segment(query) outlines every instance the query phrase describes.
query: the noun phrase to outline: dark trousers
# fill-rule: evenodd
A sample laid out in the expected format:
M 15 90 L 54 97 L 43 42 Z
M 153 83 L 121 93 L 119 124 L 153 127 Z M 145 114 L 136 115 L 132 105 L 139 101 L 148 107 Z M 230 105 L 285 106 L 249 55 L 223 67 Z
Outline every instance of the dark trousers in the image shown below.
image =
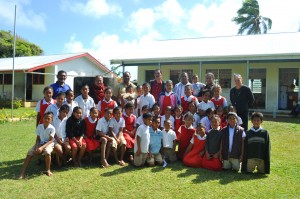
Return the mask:
M 248 110 L 246 111 L 237 111 L 237 115 L 241 117 L 243 124 L 241 125 L 244 129 L 244 131 L 248 130 Z

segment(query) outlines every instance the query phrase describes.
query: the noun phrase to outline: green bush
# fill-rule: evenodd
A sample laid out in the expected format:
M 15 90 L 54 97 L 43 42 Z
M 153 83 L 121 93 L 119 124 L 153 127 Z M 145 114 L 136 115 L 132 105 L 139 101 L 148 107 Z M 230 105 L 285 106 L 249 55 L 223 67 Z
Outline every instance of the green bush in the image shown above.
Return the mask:
M 11 99 L 7 99 L 5 100 L 1 99 L 0 102 L 0 108 L 11 108 Z M 18 98 L 15 98 L 14 102 L 13 103 L 13 108 L 16 109 L 20 108 L 22 105 L 22 99 Z

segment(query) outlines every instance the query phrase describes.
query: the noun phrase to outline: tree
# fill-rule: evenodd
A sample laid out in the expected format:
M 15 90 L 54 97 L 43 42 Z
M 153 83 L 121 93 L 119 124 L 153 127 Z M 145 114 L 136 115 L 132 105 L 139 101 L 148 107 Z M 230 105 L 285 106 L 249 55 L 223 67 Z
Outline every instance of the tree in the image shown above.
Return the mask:
M 238 34 L 243 34 L 246 30 L 248 35 L 253 34 L 263 34 L 267 33 L 267 31 L 271 29 L 272 25 L 272 21 L 270 18 L 264 17 L 260 15 L 259 5 L 257 1 L 258 0 L 245 0 L 243 3 L 242 8 L 240 8 L 237 12 L 237 16 L 232 19 L 236 24 L 240 25 L 240 27 L 238 31 Z
M 29 42 L 22 38 L 18 36 L 16 38 L 16 57 L 25 56 L 30 56 L 39 55 L 43 54 L 43 50 L 38 46 L 30 42 Z M 13 34 L 9 31 L 0 30 L 0 58 L 13 57 L 13 42 L 14 38 Z

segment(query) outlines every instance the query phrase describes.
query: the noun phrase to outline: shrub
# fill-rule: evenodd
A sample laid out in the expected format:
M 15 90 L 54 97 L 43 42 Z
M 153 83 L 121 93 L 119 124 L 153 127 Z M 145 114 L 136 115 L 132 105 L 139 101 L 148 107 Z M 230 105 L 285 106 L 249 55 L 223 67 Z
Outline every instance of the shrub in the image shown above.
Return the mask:
M 6 100 L 1 99 L 0 102 L 0 108 L 11 108 L 11 99 L 4 99 Z M 18 98 L 15 98 L 14 102 L 13 103 L 13 108 L 17 109 L 21 107 L 22 105 L 22 99 Z

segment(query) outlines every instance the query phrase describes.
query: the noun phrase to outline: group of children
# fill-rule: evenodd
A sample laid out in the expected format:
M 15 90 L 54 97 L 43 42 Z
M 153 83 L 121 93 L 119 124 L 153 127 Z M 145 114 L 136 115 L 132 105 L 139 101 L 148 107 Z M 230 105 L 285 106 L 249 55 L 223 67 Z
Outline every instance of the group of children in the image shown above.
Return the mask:
M 243 128 L 239 126 L 239 119 L 232 106 L 230 112 L 226 115 L 224 111 L 228 105 L 226 99 L 221 96 L 221 86 L 215 85 L 213 91 L 213 97 L 211 97 L 211 90 L 202 90 L 202 97 L 193 97 L 193 85 L 185 85 L 185 95 L 180 97 L 172 91 L 173 87 L 172 81 L 168 79 L 165 83 L 165 91 L 160 94 L 157 103 L 150 91 L 150 86 L 147 82 L 137 88 L 137 95 L 130 88 L 126 89 L 127 93 L 122 97 L 120 107 L 112 98 L 112 88 L 106 88 L 104 98 L 96 105 L 89 95 L 89 87 L 85 84 L 81 89 L 81 94 L 75 98 L 73 91 L 69 90 L 65 93 L 58 93 L 55 99 L 52 99 L 53 91 L 52 87 L 47 87 L 43 90 L 44 98 L 38 102 L 36 109 L 37 113 L 36 143 L 28 152 L 19 178 L 24 178 L 26 169 L 33 156 L 44 154 L 46 163 L 46 175 L 51 176 L 50 166 L 52 152 L 56 152 L 56 160 L 59 167 L 71 160 L 76 167 L 81 166 L 83 157 L 86 155 L 89 159 L 100 149 L 101 167 L 110 167 L 108 159 L 110 155 L 114 157 L 116 163 L 125 166 L 125 155 L 129 153 L 128 161 L 137 166 L 150 165 L 166 165 L 175 161 L 180 160 L 187 166 L 214 170 L 231 169 L 239 171 L 242 163 L 242 171 L 253 172 L 256 166 L 259 173 L 270 173 L 270 144 L 268 132 L 260 126 L 264 118 L 261 113 L 254 112 L 251 118 L 254 127 L 245 132 Z

